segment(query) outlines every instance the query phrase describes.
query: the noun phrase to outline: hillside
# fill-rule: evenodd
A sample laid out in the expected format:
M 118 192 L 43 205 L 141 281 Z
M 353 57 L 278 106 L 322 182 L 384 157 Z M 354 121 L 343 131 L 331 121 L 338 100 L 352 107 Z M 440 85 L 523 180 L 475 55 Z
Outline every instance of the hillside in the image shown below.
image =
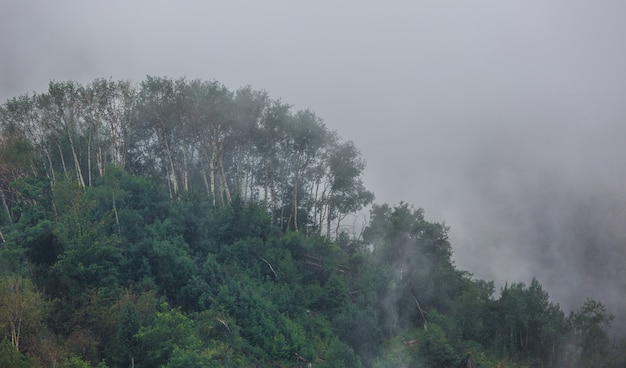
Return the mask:
M 479 367 L 623 367 L 626 363 L 624 349 L 605 334 L 613 318 L 600 301 L 580 300 L 581 307 L 567 316 L 535 279 L 529 284 L 513 283 L 496 292 L 493 282 L 476 279 L 454 265 L 446 225 L 427 221 L 423 210 L 408 204 L 372 204 L 375 196 L 363 186 L 364 159 L 351 141 L 345 141 L 310 110 L 293 112 L 290 106 L 248 86 L 233 92 L 217 82 L 149 77 L 138 85 L 125 81 L 97 80 L 85 86 L 72 82 L 51 82 L 47 92 L 10 98 L 0 109 L 0 194 L 2 202 L 0 218 L 0 367 Z M 351 224 L 347 217 L 371 205 L 369 221 L 362 231 Z

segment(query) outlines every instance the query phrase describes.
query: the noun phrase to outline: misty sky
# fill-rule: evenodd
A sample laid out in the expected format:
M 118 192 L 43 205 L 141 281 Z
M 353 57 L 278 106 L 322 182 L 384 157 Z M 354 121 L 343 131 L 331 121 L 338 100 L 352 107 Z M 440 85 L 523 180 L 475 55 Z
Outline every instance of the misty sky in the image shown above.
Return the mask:
M 311 108 L 345 139 L 353 140 L 367 161 L 366 186 L 376 194 L 377 203 L 405 201 L 425 209 L 427 218 L 448 223 L 457 266 L 496 283 L 528 281 L 534 276 L 565 309 L 581 305 L 587 295 L 604 301 L 614 314 L 626 308 L 626 146 L 626 2 L 618 1 L 358 1 L 37 1 L 0 1 L 0 101 L 25 93 L 46 90 L 49 80 L 74 80 L 85 84 L 99 77 L 140 81 L 148 75 L 219 80 L 232 90 L 248 84 L 298 108 Z

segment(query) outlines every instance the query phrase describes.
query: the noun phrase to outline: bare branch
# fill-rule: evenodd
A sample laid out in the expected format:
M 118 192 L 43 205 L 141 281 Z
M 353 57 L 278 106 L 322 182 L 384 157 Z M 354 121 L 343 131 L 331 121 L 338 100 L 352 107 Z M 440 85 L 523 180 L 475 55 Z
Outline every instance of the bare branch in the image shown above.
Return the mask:
M 258 257 L 267 264 L 272 272 L 276 278 L 278 278 L 277 274 L 272 266 L 267 260 L 262 257 Z
M 414 295 L 412 293 L 411 295 L 412 297 L 415 302 L 420 313 L 424 321 L 424 328 L 426 332 L 427 330 L 427 320 L 425 316 L 426 313 L 427 315 L 427 312 L 422 309 L 418 301 Z
M 216 321 L 217 320 L 224 325 L 224 326 L 228 331 L 228 332 L 232 334 L 232 333 L 227 323 L 223 320 L 218 317 L 216 317 Z

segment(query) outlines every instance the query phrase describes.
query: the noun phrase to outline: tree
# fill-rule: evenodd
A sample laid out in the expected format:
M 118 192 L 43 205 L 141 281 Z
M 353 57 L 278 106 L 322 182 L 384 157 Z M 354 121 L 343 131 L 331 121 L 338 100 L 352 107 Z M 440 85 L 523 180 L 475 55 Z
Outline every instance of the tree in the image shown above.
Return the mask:
M 379 308 L 384 311 L 382 324 L 389 335 L 395 335 L 399 326 L 411 327 L 420 326 L 427 328 L 427 309 L 436 308 L 442 313 L 447 313 L 451 308 L 452 299 L 457 291 L 460 276 L 455 270 L 451 260 L 451 246 L 447 237 L 447 228 L 444 224 L 432 223 L 425 220 L 423 210 L 413 208 L 404 202 L 393 208 L 387 205 L 372 205 L 370 225 L 364 230 L 364 241 L 373 248 L 372 258 L 379 266 L 385 275 L 386 287 L 379 292 Z
M 507 285 L 502 289 L 500 298 L 489 305 L 490 318 L 485 321 L 484 337 L 485 345 L 490 346 L 498 353 L 512 357 L 527 364 L 553 366 L 562 364 L 561 360 L 567 347 L 567 338 L 569 331 L 564 314 L 559 305 L 550 302 L 548 294 L 534 277 L 529 286 L 522 283 Z
M 581 351 L 580 366 L 597 366 L 608 355 L 609 339 L 605 329 L 609 328 L 614 318 L 612 314 L 608 313 L 605 306 L 600 302 L 587 298 L 585 302 L 581 308 L 570 313 L 569 319 L 571 324 L 575 331 Z
M 54 140 L 59 151 L 59 156 L 65 173 L 67 174 L 68 170 L 64 155 L 64 149 L 69 148 L 77 181 L 81 187 L 85 187 L 85 183 L 82 166 L 81 157 L 79 153 L 80 136 L 84 121 L 83 111 L 81 103 L 81 96 L 83 87 L 74 82 L 50 82 L 47 94 L 38 95 L 37 102 L 42 112 L 42 119 L 41 123 L 46 126 L 46 130 L 51 132 Z
M 351 141 L 333 145 L 327 163 L 329 170 L 328 174 L 330 183 L 328 193 L 324 193 L 326 198 L 325 202 L 327 223 L 326 225 L 327 235 L 330 239 L 331 229 L 331 220 L 336 219 L 337 223 L 335 229 L 335 238 L 339 235 L 342 221 L 348 214 L 357 212 L 371 203 L 374 199 L 373 193 L 366 190 L 362 178 L 363 171 L 365 167 L 365 161 L 360 157 L 360 153 Z
M 219 361 L 213 360 L 211 354 L 208 352 L 200 352 L 193 350 L 182 349 L 178 347 L 175 347 L 170 358 L 164 368 L 215 368 L 222 367 Z
M 162 141 L 166 143 L 165 136 L 170 135 L 174 138 L 165 148 L 176 161 L 176 167 L 171 167 L 172 172 L 176 172 L 181 182 L 181 189 L 189 192 L 193 180 L 201 177 L 208 195 L 212 198 L 213 204 L 228 204 L 232 201 L 231 184 L 224 158 L 228 148 L 235 152 L 234 147 L 226 147 L 232 131 L 233 117 L 233 98 L 232 93 L 222 85 L 216 82 L 206 82 L 199 80 L 188 81 L 181 79 L 174 81 L 157 78 L 152 78 L 152 84 L 159 81 L 164 82 L 169 96 L 168 106 L 167 124 L 162 123 L 165 119 L 151 119 L 157 122 L 156 128 Z M 146 83 L 145 87 L 151 87 Z
M 96 215 L 96 203 L 76 188 L 70 183 L 59 184 L 54 188 L 57 201 L 57 208 L 63 209 L 63 214 L 59 220 L 60 226 L 55 233 L 60 242 L 64 245 L 64 252 L 58 261 L 53 267 L 62 272 L 61 278 L 72 278 L 71 282 L 75 282 L 79 284 L 94 286 L 115 285 L 117 281 L 117 267 L 120 255 L 119 242 L 115 235 L 108 236 L 105 231 L 106 223 L 112 221 L 110 217 L 106 216 L 100 219 Z M 69 203 L 64 201 L 69 199 Z
M 336 339 L 331 341 L 327 351 L 324 352 L 324 359 L 319 363 L 314 365 L 325 368 L 341 367 L 350 368 L 361 368 L 363 365 L 356 355 L 353 349 L 344 343 Z
M 300 199 L 305 195 L 300 193 L 301 189 L 306 185 L 301 181 L 306 178 L 307 174 L 306 170 L 317 157 L 320 151 L 328 139 L 328 132 L 321 119 L 316 116 L 311 110 L 304 110 L 297 112 L 287 130 L 287 140 L 283 141 L 284 145 L 283 149 L 290 159 L 288 163 L 290 171 L 292 176 L 291 181 L 291 211 L 287 225 L 293 224 L 292 229 L 299 231 L 299 225 L 298 215 L 300 211 Z
M 197 349 L 202 345 L 194 321 L 185 316 L 179 308 L 171 309 L 166 305 L 163 305 L 164 311 L 158 312 L 151 326 L 141 327 L 136 337 L 141 345 L 142 353 L 137 355 L 137 359 L 143 367 L 159 367 L 167 363 L 172 355 L 176 348 L 188 350 L 193 350 Z
M 120 318 L 117 331 L 115 338 L 116 354 L 115 360 L 119 366 L 127 366 L 129 365 L 134 368 L 135 364 L 136 355 L 138 352 L 138 342 L 135 336 L 140 331 L 140 324 L 136 309 L 133 304 L 129 302 L 124 309 Z
M 461 279 L 462 286 L 460 292 L 454 302 L 454 312 L 451 317 L 457 321 L 462 334 L 461 338 L 464 340 L 470 340 L 482 343 L 485 336 L 485 322 L 490 319 L 489 310 L 494 291 L 494 283 L 481 280 L 474 280 L 470 278 L 470 274 L 464 273 Z
M 342 277 L 334 273 L 333 273 L 326 282 L 323 288 L 323 293 L 319 301 L 320 308 L 327 312 L 331 316 L 338 312 L 345 304 L 348 298 L 349 292 L 346 284 Z
M 145 138 L 147 147 L 153 149 L 153 154 L 159 154 L 158 160 L 162 163 L 160 169 L 164 171 L 164 178 L 168 186 L 171 199 L 178 195 L 180 181 L 176 168 L 179 164 L 176 160 L 176 141 L 180 136 L 178 118 L 175 109 L 175 87 L 173 79 L 161 78 L 148 76 L 146 81 L 142 82 L 138 96 L 139 103 L 138 108 L 138 116 Z M 151 143 L 157 141 L 159 147 L 151 147 Z
M 67 359 L 65 363 L 64 368 L 92 368 L 93 366 L 89 362 L 84 360 L 79 357 L 75 356 L 72 356 Z M 101 362 L 94 367 L 95 368 L 107 368 L 107 365 L 103 362 Z
M 431 324 L 428 331 L 425 332 L 424 337 L 419 346 L 419 354 L 428 367 L 453 367 L 460 359 L 453 348 L 449 343 L 443 331 L 436 324 Z
M 354 350 L 366 365 L 376 357 L 380 350 L 383 338 L 377 312 L 370 306 L 363 308 L 353 303 L 346 303 L 342 311 L 333 318 L 332 322 L 337 335 Z
M 259 169 L 260 156 L 256 141 L 264 118 L 270 103 L 268 92 L 254 90 L 247 86 L 237 90 L 234 96 L 234 118 L 231 135 L 227 137 L 228 141 L 227 146 L 232 148 L 226 152 L 233 172 L 231 176 L 233 180 L 233 192 L 244 200 L 257 199 L 259 189 L 254 187 Z
M 22 353 L 18 351 L 12 343 L 5 339 L 0 342 L 0 368 L 32 368 L 36 367 L 34 360 L 29 356 Z
M 0 327 L 9 329 L 11 342 L 14 348 L 19 351 L 20 347 L 20 343 L 25 333 L 30 337 L 34 335 L 41 321 L 43 304 L 40 294 L 36 292 L 31 281 L 20 276 L 5 276 L 0 278 Z
M 289 123 L 290 115 L 289 110 L 291 106 L 280 102 L 273 102 L 267 109 L 257 134 L 256 143 L 256 147 L 260 157 L 260 172 L 256 175 L 258 183 L 262 187 L 264 207 L 271 213 L 271 222 L 278 225 L 282 230 L 284 227 L 284 215 L 283 206 L 287 172 L 285 155 L 280 148 L 284 146 L 283 140 L 286 139 L 286 130 Z
M 50 149 L 52 138 L 51 125 L 44 123 L 44 110 L 39 96 L 35 95 L 30 96 L 25 95 L 9 99 L 4 105 L 0 107 L 0 123 L 3 133 L 10 137 L 23 137 L 35 148 L 35 152 L 42 160 L 41 165 L 47 169 L 46 175 L 54 182 L 56 178 L 55 169 L 53 162 L 53 155 Z
M 86 87 L 83 99 L 89 107 L 90 116 L 102 131 L 103 146 L 99 147 L 96 155 L 100 176 L 108 160 L 118 167 L 124 169 L 127 163 L 129 150 L 133 147 L 134 143 L 131 139 L 132 120 L 136 104 L 136 91 L 129 81 L 115 81 L 103 79 L 97 79 Z
M 7 132 L 0 137 L 0 200 L 5 211 L 8 222 L 13 222 L 12 208 L 8 204 L 16 204 L 21 199 L 20 194 L 16 187 L 12 184 L 17 180 L 34 176 L 36 173 L 34 148 L 28 140 L 18 134 Z M 5 242 L 4 235 L 0 231 L 0 238 Z

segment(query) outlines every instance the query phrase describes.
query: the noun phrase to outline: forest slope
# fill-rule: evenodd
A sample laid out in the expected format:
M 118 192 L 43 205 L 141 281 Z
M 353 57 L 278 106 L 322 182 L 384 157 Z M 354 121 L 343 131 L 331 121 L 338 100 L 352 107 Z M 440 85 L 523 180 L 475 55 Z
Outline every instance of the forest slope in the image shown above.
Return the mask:
M 0 216 L 0 367 L 239 367 L 262 366 L 293 367 L 469 367 L 553 367 L 624 366 L 624 354 L 604 333 L 613 318 L 602 303 L 589 299 L 567 317 L 536 281 L 508 285 L 496 293 L 493 285 L 455 267 L 445 225 L 427 221 L 422 210 L 405 203 L 372 205 L 369 222 L 361 233 L 344 224 L 346 217 L 371 204 L 374 198 L 361 181 L 365 163 L 353 142 L 344 141 L 309 110 L 292 112 L 290 106 L 248 87 L 233 92 L 216 82 L 149 77 L 137 86 L 124 81 L 97 80 L 85 87 L 73 82 L 51 82 L 48 92 L 12 98 L 0 108 L 0 193 L 3 207 Z

